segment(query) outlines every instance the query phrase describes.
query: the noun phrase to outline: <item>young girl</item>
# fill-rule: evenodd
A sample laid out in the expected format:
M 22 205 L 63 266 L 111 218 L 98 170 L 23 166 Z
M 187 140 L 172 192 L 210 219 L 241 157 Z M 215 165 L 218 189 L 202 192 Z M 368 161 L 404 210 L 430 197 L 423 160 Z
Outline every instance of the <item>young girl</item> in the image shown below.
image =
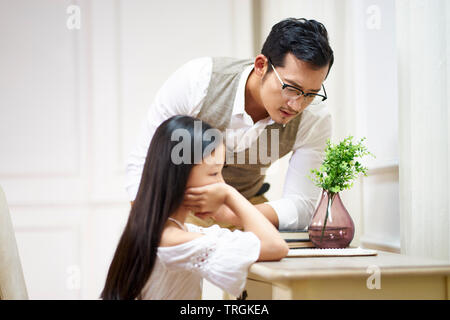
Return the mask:
M 257 260 L 278 260 L 286 256 L 289 248 L 273 225 L 236 190 L 224 182 L 221 173 L 225 156 L 225 148 L 222 140 L 214 142 L 203 138 L 205 133 L 211 126 L 199 120 L 186 116 L 175 116 L 162 123 L 156 131 L 149 147 L 140 186 L 126 225 L 111 263 L 101 298 L 106 299 L 200 299 L 203 278 L 235 296 L 239 296 L 244 288 L 249 266 Z M 236 216 L 222 218 L 238 221 L 245 231 L 224 229 L 216 225 L 206 228 L 184 223 L 187 215 L 193 210 L 204 215 L 215 212 L 223 205 L 227 205 Z M 191 148 L 179 151 L 180 141 L 173 139 L 175 129 L 182 129 L 189 133 L 189 143 L 183 142 Z M 202 158 L 198 161 L 194 161 L 195 148 L 201 149 Z M 184 160 L 188 159 L 191 161 L 173 161 L 177 151 Z M 197 129 L 201 124 L 201 132 Z

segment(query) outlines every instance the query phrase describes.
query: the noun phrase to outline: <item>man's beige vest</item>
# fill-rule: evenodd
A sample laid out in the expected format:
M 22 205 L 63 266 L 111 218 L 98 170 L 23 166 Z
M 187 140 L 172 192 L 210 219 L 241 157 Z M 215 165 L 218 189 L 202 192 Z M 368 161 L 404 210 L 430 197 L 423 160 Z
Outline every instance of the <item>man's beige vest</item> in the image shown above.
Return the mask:
M 236 189 L 248 199 L 254 196 L 260 189 L 264 181 L 265 176 L 264 172 L 269 167 L 271 163 L 282 157 L 291 151 L 295 141 L 301 118 L 301 114 L 288 122 L 285 126 L 276 123 L 266 126 L 267 131 L 263 131 L 250 147 L 238 153 L 227 151 L 227 156 L 226 163 L 222 172 L 225 181 Z M 235 98 L 241 74 L 245 68 L 253 64 L 253 60 L 241 60 L 230 58 L 213 58 L 212 75 L 205 99 L 199 113 L 198 118 L 221 130 L 223 132 L 228 128 L 231 118 Z M 273 143 L 278 143 L 278 154 L 276 154 L 276 146 L 272 146 L 272 138 L 276 138 Z

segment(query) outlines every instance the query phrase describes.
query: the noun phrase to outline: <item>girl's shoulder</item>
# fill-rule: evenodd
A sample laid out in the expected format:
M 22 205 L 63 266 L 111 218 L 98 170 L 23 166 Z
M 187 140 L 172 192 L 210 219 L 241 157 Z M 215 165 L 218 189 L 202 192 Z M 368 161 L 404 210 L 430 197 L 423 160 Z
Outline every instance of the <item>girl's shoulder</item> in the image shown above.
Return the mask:
M 162 247 L 171 247 L 181 245 L 197 239 L 205 235 L 197 232 L 184 231 L 175 227 L 168 227 L 163 230 L 159 246 Z

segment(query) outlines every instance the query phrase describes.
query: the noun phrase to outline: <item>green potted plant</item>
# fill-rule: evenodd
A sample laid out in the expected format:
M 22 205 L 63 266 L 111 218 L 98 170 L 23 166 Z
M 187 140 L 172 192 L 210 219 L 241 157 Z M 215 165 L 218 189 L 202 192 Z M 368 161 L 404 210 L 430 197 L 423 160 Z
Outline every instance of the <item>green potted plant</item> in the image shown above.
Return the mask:
M 349 189 L 353 186 L 354 180 L 361 174 L 367 176 L 367 168 L 363 166 L 357 159 L 367 155 L 375 156 L 368 151 L 362 142 L 367 138 L 363 138 L 357 143 L 353 144 L 353 136 L 349 136 L 339 143 L 334 146 L 328 139 L 324 160 L 320 168 L 311 170 L 312 176 L 308 176 L 315 184 L 322 189 L 322 194 L 320 202 L 316 209 L 308 229 L 310 239 L 316 247 L 325 248 L 343 248 L 348 246 L 352 240 L 354 235 L 354 225 L 353 221 L 341 200 L 339 193 L 344 190 Z

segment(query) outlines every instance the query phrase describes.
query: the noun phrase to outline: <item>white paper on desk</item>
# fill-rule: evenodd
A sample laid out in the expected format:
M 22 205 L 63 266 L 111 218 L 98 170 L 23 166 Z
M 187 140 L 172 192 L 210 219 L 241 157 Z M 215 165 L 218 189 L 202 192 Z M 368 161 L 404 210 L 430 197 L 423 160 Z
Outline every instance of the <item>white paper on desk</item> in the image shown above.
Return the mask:
M 290 249 L 288 253 L 287 257 L 322 257 L 345 256 L 370 256 L 377 255 L 377 250 L 357 248 L 350 248 L 334 249 L 308 248 L 302 248 Z

